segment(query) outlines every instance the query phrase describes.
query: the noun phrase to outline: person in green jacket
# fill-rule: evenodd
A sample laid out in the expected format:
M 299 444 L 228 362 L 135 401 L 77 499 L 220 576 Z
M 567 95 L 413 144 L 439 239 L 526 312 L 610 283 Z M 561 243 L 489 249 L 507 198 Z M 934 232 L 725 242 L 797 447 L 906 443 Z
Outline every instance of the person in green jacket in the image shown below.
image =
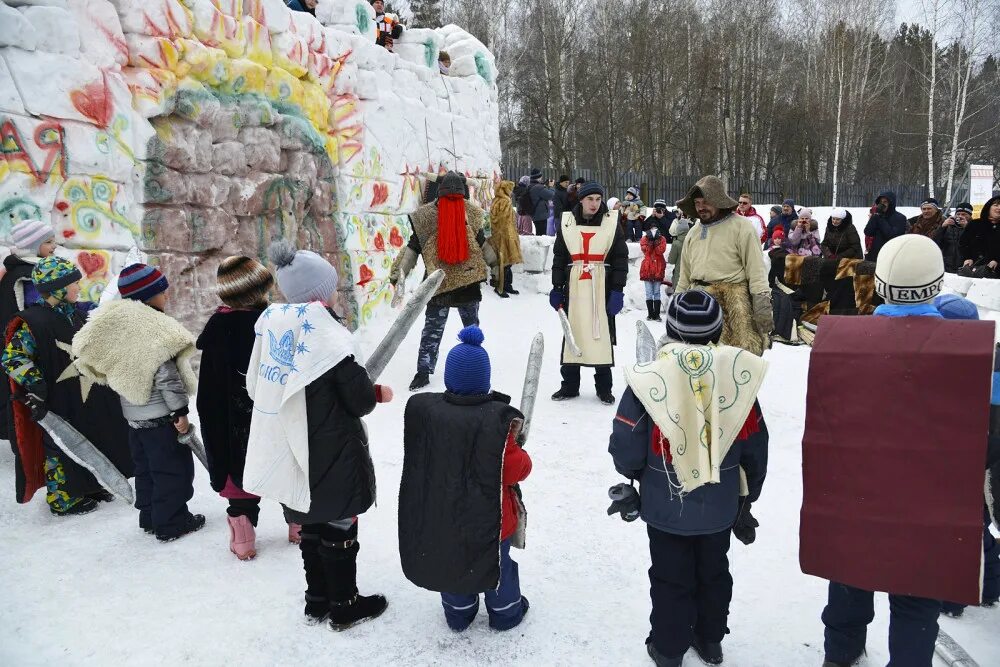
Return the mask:
M 675 289 L 679 278 L 681 254 L 683 248 L 683 244 L 691 225 L 690 221 L 683 217 L 681 212 L 679 217 L 672 222 L 669 229 L 669 233 L 673 240 L 670 245 L 667 262 L 673 267 L 671 282 Z

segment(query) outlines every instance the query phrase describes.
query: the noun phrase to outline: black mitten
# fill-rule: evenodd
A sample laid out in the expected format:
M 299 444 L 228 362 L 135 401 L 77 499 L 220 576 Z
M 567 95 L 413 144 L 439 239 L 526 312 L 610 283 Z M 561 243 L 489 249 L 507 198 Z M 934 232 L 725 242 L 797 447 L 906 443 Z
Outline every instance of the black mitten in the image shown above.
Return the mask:
M 624 483 L 619 483 L 609 489 L 608 494 L 612 501 L 607 511 L 608 516 L 618 513 L 624 521 L 629 522 L 636 520 L 640 514 L 640 497 L 634 486 Z
M 756 540 L 756 529 L 761 524 L 751 515 L 751 502 L 746 502 L 742 506 L 732 530 L 735 537 L 745 545 L 750 545 Z
M 43 383 L 35 383 L 25 391 L 24 388 L 19 388 L 13 395 L 14 400 L 20 401 L 27 406 L 30 411 L 32 420 L 37 422 L 44 418 L 47 414 L 48 410 L 46 403 L 47 393 L 47 389 Z

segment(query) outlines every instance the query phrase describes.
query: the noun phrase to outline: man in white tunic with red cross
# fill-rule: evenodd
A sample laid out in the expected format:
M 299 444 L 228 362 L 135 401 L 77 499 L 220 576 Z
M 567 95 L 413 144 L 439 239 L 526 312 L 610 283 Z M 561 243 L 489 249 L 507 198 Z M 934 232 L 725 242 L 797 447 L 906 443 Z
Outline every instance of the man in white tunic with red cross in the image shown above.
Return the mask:
M 625 287 L 628 271 L 628 251 L 623 234 L 618 224 L 618 211 L 610 212 L 604 200 L 605 190 L 596 182 L 582 184 L 578 191 L 579 201 L 571 211 L 564 213 L 558 227 L 553 253 L 551 304 L 556 310 L 564 309 L 581 356 L 574 355 L 564 343 L 561 368 L 562 386 L 551 398 L 558 401 L 579 397 L 581 366 L 587 366 L 595 368 L 596 392 L 602 403 L 614 404 L 612 389 L 612 368 L 614 364 L 615 324 L 614 318 L 623 308 Z

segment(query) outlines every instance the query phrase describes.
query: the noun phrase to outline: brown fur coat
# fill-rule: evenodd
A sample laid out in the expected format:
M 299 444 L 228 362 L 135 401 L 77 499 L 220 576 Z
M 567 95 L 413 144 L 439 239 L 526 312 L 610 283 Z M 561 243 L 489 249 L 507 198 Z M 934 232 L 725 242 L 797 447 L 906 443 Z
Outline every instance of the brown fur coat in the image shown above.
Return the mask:
M 495 188 L 494 197 L 490 211 L 491 235 L 489 241 L 497 254 L 500 268 L 523 262 L 519 238 L 516 227 L 516 220 L 511 199 L 511 195 L 514 185 L 512 181 L 501 181 Z

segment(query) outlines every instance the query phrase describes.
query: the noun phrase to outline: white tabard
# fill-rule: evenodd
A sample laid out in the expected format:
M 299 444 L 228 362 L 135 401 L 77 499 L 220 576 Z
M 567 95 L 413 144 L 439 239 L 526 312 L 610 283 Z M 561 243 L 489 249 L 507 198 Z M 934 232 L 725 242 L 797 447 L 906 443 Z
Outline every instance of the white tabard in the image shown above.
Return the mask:
M 605 259 L 612 246 L 618 222 L 618 211 L 607 213 L 599 226 L 578 226 L 572 212 L 564 213 L 561 222 L 562 234 L 572 261 L 568 284 L 569 302 L 567 315 L 577 344 L 584 355 L 578 357 L 569 352 L 564 342 L 562 364 L 588 366 L 613 365 L 614 359 L 606 303 L 606 272 Z

